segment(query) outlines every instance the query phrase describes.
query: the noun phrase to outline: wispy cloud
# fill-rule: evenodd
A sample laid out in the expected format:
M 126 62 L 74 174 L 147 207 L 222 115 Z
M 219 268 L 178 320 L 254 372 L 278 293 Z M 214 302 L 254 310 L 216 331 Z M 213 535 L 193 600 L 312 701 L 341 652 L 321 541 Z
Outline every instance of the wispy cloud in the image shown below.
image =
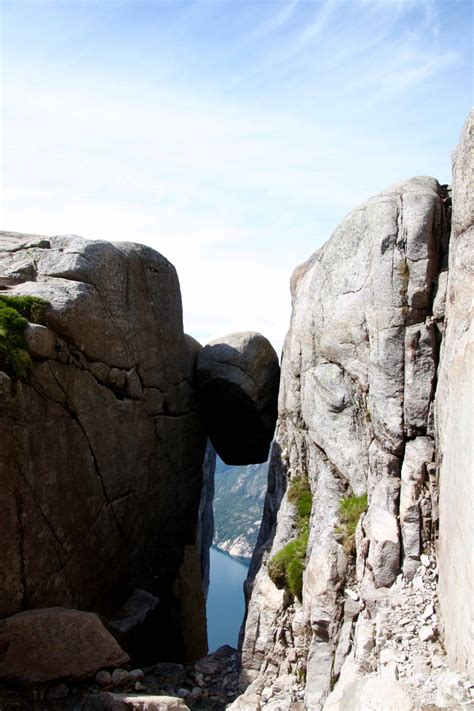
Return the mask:
M 341 3 L 341 0 L 325 0 L 320 4 L 316 4 L 316 11 L 299 35 L 296 42 L 299 48 L 314 40 L 320 35 L 327 26 L 331 17 Z
M 59 3 L 42 0 L 20 0 L 3 4 L 3 103 L 2 220 L 4 228 L 47 233 L 75 232 L 88 237 L 142 241 L 155 247 L 175 263 L 181 278 L 187 330 L 203 340 L 238 327 L 260 329 L 281 345 L 289 316 L 288 280 L 293 267 L 319 247 L 348 209 L 394 181 L 422 172 L 449 180 L 450 152 L 469 106 L 469 27 L 464 0 L 447 5 L 439 0 L 376 0 L 274 1 L 266 3 L 196 2 L 163 3 L 130 1 Z

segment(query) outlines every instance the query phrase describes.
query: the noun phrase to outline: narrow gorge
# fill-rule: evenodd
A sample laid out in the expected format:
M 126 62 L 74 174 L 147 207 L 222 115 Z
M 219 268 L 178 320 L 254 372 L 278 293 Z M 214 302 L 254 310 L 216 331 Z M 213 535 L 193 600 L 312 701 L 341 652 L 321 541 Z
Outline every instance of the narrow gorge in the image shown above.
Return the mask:
M 2 485 L 0 524 L 0 709 L 87 711 L 230 709 L 234 711 L 427 711 L 468 708 L 474 703 L 473 591 L 473 278 L 474 274 L 473 117 L 471 113 L 454 154 L 452 187 L 418 176 L 396 184 L 351 211 L 322 248 L 295 269 L 291 280 L 292 314 L 281 362 L 267 338 L 251 331 L 229 334 L 204 346 L 184 333 L 179 277 L 167 258 L 140 244 L 91 241 L 76 237 L 0 233 L 0 478 Z M 214 538 L 213 506 L 216 453 L 226 465 L 246 467 L 238 494 L 246 530 L 240 539 L 231 516 L 216 520 L 216 542 L 235 555 L 249 556 L 249 542 L 257 539 L 245 588 L 247 608 L 238 651 L 226 646 L 207 656 L 206 603 L 209 580 L 209 550 Z M 270 455 L 268 486 L 258 538 L 260 488 L 251 485 Z M 216 493 L 226 503 L 233 496 L 220 468 Z

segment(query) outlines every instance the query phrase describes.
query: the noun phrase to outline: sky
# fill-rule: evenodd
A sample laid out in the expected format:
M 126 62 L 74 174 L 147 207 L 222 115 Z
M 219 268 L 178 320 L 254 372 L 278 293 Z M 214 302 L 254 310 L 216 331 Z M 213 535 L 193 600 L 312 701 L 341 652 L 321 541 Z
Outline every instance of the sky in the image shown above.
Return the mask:
M 472 0 L 0 0 L 1 40 L 1 182 L 0 229 L 50 235 L 73 233 L 92 239 L 127 240 L 148 244 L 166 256 L 177 268 L 182 290 L 185 330 L 203 343 L 233 331 L 260 330 L 280 351 L 290 318 L 289 278 L 293 269 L 323 244 L 351 208 L 395 182 L 416 175 L 433 175 L 442 183 L 451 181 L 450 156 L 472 103 Z

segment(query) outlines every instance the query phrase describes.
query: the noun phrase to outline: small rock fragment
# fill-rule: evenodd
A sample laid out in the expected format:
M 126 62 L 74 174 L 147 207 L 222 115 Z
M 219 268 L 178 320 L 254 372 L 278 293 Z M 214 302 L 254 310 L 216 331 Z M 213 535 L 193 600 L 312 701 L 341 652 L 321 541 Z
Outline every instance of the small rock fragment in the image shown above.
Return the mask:
M 111 679 L 114 686 L 122 686 L 126 684 L 129 680 L 129 673 L 126 669 L 118 668 L 113 671 Z
M 421 576 L 415 576 L 413 579 L 412 584 L 414 589 L 423 589 L 424 586 L 423 579 Z
M 380 670 L 380 678 L 384 680 L 391 681 L 397 681 L 399 676 L 399 672 L 398 667 L 395 661 L 390 661 L 389 663 L 382 666 Z
M 63 699 L 67 697 L 69 693 L 69 688 L 64 684 L 60 684 L 50 688 L 47 693 L 47 698 L 50 700 L 59 700 Z
M 132 682 L 138 682 L 143 680 L 145 676 L 143 671 L 140 669 L 133 669 L 128 673 L 129 679 Z
M 432 604 L 428 604 L 423 613 L 423 619 L 427 620 L 428 619 L 434 615 L 434 608 Z
M 28 349 L 33 357 L 41 359 L 56 359 L 57 354 L 55 348 L 56 342 L 56 338 L 53 332 L 48 328 L 39 324 L 29 323 L 25 331 L 24 337 L 28 345 Z
M 381 650 L 379 658 L 380 658 L 380 662 L 383 666 L 383 664 L 387 664 L 393 661 L 394 659 L 394 651 L 387 647 L 386 647 Z
M 347 595 L 353 600 L 355 601 L 359 600 L 359 595 L 354 591 L 348 588 L 346 588 L 344 592 Z
M 434 653 L 431 657 L 431 664 L 434 669 L 438 669 L 443 666 L 445 666 L 445 663 L 442 657 Z
M 422 642 L 432 641 L 436 638 L 436 634 L 434 629 L 431 626 L 427 625 L 423 625 L 420 629 L 419 633 L 419 637 Z
M 104 670 L 101 670 L 96 673 L 95 678 L 96 683 L 100 686 L 103 687 L 107 686 L 112 683 L 112 676 L 108 671 Z
M 198 685 L 198 686 L 203 687 L 204 685 L 204 675 L 200 672 L 195 672 L 194 677 L 195 680 Z

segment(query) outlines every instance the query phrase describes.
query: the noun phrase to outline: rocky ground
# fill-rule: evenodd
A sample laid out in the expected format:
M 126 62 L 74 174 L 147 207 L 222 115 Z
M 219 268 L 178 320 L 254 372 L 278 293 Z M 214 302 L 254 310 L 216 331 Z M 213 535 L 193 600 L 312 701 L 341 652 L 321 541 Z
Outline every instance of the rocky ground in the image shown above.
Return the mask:
M 27 691 L 19 688 L 3 688 L 0 692 L 0 711 L 124 711 L 128 709 L 139 709 L 143 711 L 178 711 L 182 709 L 220 711 L 226 708 L 238 695 L 239 657 L 237 650 L 225 646 L 192 665 L 161 663 L 142 669 L 116 669 L 111 673 L 107 670 L 102 670 L 97 673 L 94 681 L 71 685 L 66 683 L 29 687 Z
M 371 711 L 435 711 L 440 708 L 458 711 L 474 708 L 474 684 L 465 677 L 449 670 L 438 627 L 437 568 L 434 556 L 422 555 L 421 564 L 411 581 L 400 575 L 390 590 L 370 592 L 355 584 L 344 593 L 359 611 L 354 631 L 352 648 L 342 667 L 339 679 L 324 706 L 324 711 L 342 711 L 348 709 Z M 203 710 L 222 711 L 230 706 L 239 695 L 239 655 L 236 649 L 225 646 L 192 665 L 160 663 L 142 669 L 124 668 L 98 671 L 94 680 L 71 684 L 60 683 L 22 688 L 3 688 L 0 692 L 0 710 L 5 711 L 169 711 Z M 304 709 L 304 684 L 294 685 L 294 677 L 279 678 L 279 683 L 263 690 L 246 710 L 300 711 Z
M 387 595 L 364 596 L 364 590 L 355 588 L 346 590 L 346 595 L 361 605 L 361 612 L 355 629 L 353 650 L 343 665 L 339 682 L 325 704 L 324 711 L 338 711 L 346 708 L 347 699 L 366 696 L 366 706 L 358 706 L 353 708 L 373 709 L 369 696 L 375 688 L 376 695 L 385 694 L 385 701 L 379 696 L 378 708 L 399 711 L 434 711 L 438 709 L 474 709 L 474 683 L 464 676 L 449 670 L 445 651 L 441 641 L 438 625 L 438 609 L 437 586 L 438 570 L 434 556 L 421 555 L 421 563 L 412 580 L 404 579 L 401 574 Z M 389 696 L 399 694 L 396 702 Z

